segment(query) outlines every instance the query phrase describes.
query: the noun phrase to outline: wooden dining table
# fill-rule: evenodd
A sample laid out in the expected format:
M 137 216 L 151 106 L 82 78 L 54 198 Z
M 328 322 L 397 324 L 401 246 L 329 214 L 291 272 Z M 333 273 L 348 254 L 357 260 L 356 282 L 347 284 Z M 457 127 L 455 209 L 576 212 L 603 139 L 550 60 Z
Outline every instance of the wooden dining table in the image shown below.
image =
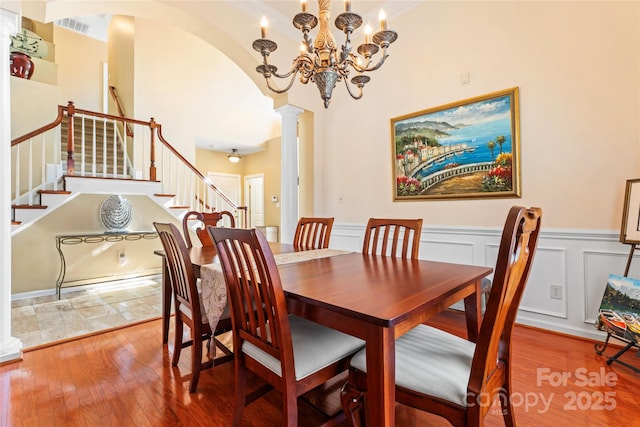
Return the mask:
M 488 267 L 406 259 L 340 251 L 329 254 L 319 251 L 317 258 L 300 254 L 300 262 L 292 262 L 291 248 L 284 244 L 273 248 L 289 311 L 294 314 L 366 340 L 367 374 L 368 390 L 365 409 L 370 426 L 395 426 L 395 339 L 417 325 L 459 301 L 464 300 L 469 340 L 476 341 L 481 321 L 481 280 L 493 271 Z M 219 265 L 212 264 L 202 268 L 203 295 L 210 292 L 204 286 L 218 286 L 217 295 L 227 295 Z M 194 253 L 193 261 L 196 265 L 202 253 Z M 219 298 L 217 304 L 225 304 L 227 298 Z M 221 313 L 223 307 L 216 307 L 217 314 Z M 287 261 L 279 263 L 285 257 Z
M 421 260 L 412 260 L 355 253 L 279 266 L 279 271 L 291 313 L 358 337 L 366 341 L 367 383 L 368 392 L 365 400 L 368 426 L 395 426 L 395 339 L 432 316 L 459 301 L 464 299 L 468 337 L 472 342 L 476 341 L 481 321 L 481 279 L 492 272 L 492 268 Z

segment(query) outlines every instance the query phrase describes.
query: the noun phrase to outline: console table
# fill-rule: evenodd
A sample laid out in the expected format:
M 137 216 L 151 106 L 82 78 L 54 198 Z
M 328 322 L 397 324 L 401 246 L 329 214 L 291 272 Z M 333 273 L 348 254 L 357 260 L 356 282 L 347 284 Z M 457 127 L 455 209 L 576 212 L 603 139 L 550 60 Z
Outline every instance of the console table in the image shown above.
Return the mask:
M 60 257 L 60 271 L 56 283 L 56 288 L 57 298 L 60 299 L 61 295 L 61 289 L 64 282 L 66 271 L 66 262 L 63 250 L 64 245 L 74 245 L 86 243 L 93 244 L 108 242 L 132 241 L 154 239 L 158 237 L 156 231 L 140 231 L 136 232 L 126 231 L 119 231 L 117 232 L 89 233 L 81 234 L 76 234 L 60 235 L 56 236 L 56 248 Z

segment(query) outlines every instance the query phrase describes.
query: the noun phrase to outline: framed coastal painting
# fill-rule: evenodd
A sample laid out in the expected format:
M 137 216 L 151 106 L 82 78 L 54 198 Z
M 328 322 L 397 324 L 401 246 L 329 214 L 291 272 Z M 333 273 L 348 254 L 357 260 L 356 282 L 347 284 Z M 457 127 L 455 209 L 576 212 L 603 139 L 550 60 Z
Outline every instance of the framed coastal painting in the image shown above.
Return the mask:
M 608 278 L 598 315 L 596 322 L 597 329 L 606 331 L 612 335 L 633 342 L 640 343 L 640 281 L 632 278 L 610 274 Z
M 412 200 L 507 197 L 520 197 L 520 153 L 518 87 L 501 91 L 425 110 L 391 119 L 391 134 L 394 201 Z
M 640 179 L 632 179 L 626 181 L 625 198 L 620 237 L 620 241 L 625 244 L 640 244 Z

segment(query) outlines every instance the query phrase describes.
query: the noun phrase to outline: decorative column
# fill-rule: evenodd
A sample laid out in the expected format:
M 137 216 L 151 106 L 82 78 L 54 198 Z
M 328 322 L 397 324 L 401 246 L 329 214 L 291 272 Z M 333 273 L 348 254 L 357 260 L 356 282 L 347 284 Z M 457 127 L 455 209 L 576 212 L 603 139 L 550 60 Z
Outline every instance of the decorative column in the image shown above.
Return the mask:
M 0 9 L 0 162 L 0 363 L 22 359 L 22 344 L 20 340 L 11 336 L 11 198 L 11 124 L 9 59 L 10 53 L 10 35 L 14 34 L 17 30 L 18 15 L 5 9 Z
M 285 105 L 275 110 L 281 115 L 282 121 L 281 154 L 281 210 L 280 241 L 283 243 L 292 243 L 298 219 L 298 169 L 297 128 L 298 116 L 305 110 L 289 105 Z

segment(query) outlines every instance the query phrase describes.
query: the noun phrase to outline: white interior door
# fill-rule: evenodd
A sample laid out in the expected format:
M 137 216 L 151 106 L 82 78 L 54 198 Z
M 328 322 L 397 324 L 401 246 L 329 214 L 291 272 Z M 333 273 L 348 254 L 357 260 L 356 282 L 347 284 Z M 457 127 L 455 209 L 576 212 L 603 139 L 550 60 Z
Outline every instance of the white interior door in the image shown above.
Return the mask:
M 249 175 L 245 177 L 245 201 L 248 209 L 249 227 L 252 228 L 265 225 L 264 222 L 264 174 L 258 174 L 254 175 Z
M 241 175 L 235 174 L 231 174 L 208 172 L 206 177 L 233 202 L 239 206 L 241 186 Z M 210 202 L 216 211 L 228 210 L 237 215 L 233 208 L 218 195 L 216 195 L 213 201 Z M 226 223 L 226 218 L 223 223 L 223 225 L 228 226 L 231 224 Z M 236 223 L 238 223 L 238 219 L 236 216 Z

